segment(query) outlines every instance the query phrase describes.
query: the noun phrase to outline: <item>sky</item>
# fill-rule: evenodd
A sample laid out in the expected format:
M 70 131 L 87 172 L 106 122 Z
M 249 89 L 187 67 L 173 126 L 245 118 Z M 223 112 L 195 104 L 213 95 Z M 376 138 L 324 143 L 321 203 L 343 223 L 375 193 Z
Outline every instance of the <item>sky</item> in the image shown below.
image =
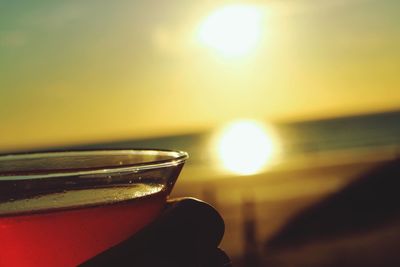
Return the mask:
M 326 0 L 234 1 L 158 1 L 152 0 L 108 1 L 94 0 L 72 1 L 0 1 L 0 150 L 28 149 L 36 147 L 166 135 L 202 130 L 236 118 L 253 118 L 278 121 L 319 118 L 400 108 L 400 20 L 398 16 L 400 1 L 367 0 L 331 1 Z M 251 40 L 255 41 L 239 53 L 228 53 L 232 46 Z M 217 40 L 211 39 L 214 28 Z

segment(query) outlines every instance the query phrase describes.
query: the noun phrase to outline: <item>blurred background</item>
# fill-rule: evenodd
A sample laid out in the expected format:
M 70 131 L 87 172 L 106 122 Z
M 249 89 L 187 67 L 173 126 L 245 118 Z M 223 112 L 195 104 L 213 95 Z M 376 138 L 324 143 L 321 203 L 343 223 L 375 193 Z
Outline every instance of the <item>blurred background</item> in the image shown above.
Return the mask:
M 233 259 L 235 266 L 264 266 L 266 255 L 264 244 L 294 215 L 323 198 L 340 190 L 366 171 L 384 162 L 396 159 L 400 151 L 400 22 L 399 18 L 400 2 L 371 0 L 189 1 L 122 0 L 118 1 L 0 1 L 0 153 L 69 148 L 160 148 L 185 150 L 191 155 L 174 190 L 174 196 L 194 196 L 213 204 L 222 214 L 226 223 L 226 232 L 222 246 Z M 310 263 L 301 265 L 297 257 L 293 262 L 270 261 L 268 266 L 314 266 Z

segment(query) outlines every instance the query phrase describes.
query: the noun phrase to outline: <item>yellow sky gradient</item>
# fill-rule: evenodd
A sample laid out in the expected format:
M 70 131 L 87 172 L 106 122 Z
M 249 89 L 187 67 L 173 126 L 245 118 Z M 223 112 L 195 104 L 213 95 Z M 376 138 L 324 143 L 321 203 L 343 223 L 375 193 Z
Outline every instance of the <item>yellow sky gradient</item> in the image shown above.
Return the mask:
M 197 34 L 200 26 L 209 15 L 232 1 L 171 1 L 167 4 L 156 1 L 122 1 L 116 5 L 103 1 L 63 2 L 19 5 L 8 4 L 0 10 L 0 22 L 5 27 L 0 33 L 0 150 L 23 149 L 52 145 L 91 142 L 124 138 L 159 136 L 205 129 L 235 118 L 260 118 L 274 121 L 304 119 L 392 109 L 400 107 L 400 78 L 399 74 L 400 51 L 400 23 L 394 10 L 400 7 L 396 1 L 310 1 L 293 1 L 245 2 L 260 9 L 264 13 L 259 44 L 244 56 L 229 58 L 199 43 Z

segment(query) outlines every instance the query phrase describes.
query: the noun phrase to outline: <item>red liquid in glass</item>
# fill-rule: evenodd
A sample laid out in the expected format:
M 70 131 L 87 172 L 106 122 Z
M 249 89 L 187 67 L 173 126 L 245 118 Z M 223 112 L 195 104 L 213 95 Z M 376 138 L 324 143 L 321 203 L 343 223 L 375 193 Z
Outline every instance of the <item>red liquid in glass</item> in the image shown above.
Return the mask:
M 113 188 L 105 190 L 108 196 L 104 197 L 97 189 L 79 190 L 79 195 L 75 196 L 69 192 L 50 195 L 43 198 L 11 202 L 5 204 L 0 202 L 0 266 L 20 267 L 33 266 L 75 266 L 120 242 L 132 235 L 151 221 L 159 214 L 165 203 L 166 197 L 165 191 L 159 185 L 156 189 L 148 190 L 151 186 L 146 185 L 143 193 L 129 195 L 128 193 L 138 189 L 119 188 L 113 193 Z M 64 206 L 70 205 L 75 201 L 75 207 L 68 209 Z M 79 208 L 76 203 L 87 205 Z M 96 202 L 96 206 L 87 206 L 92 204 Z M 132 198 L 127 201 L 126 196 Z M 13 214 L 6 214 L 11 210 Z M 91 195 L 93 199 L 86 197 Z M 98 203 L 104 200 L 107 202 Z

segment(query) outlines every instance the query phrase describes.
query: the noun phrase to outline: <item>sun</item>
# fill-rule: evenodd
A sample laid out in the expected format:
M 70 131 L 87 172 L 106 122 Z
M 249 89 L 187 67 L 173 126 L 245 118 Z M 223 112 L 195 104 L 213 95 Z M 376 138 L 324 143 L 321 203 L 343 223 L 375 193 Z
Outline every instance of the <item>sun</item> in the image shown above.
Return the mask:
M 229 5 L 216 10 L 206 18 L 200 26 L 198 36 L 200 42 L 205 45 L 216 50 L 226 56 L 239 56 L 252 52 L 259 42 L 261 36 L 263 13 L 259 7 L 251 5 L 237 4 L 235 5 Z
M 276 155 L 277 149 L 277 140 L 272 129 L 257 121 L 249 120 L 239 120 L 227 125 L 221 132 L 216 142 L 218 157 L 224 169 L 233 173 L 241 175 L 250 175 L 260 172 L 273 160 Z

